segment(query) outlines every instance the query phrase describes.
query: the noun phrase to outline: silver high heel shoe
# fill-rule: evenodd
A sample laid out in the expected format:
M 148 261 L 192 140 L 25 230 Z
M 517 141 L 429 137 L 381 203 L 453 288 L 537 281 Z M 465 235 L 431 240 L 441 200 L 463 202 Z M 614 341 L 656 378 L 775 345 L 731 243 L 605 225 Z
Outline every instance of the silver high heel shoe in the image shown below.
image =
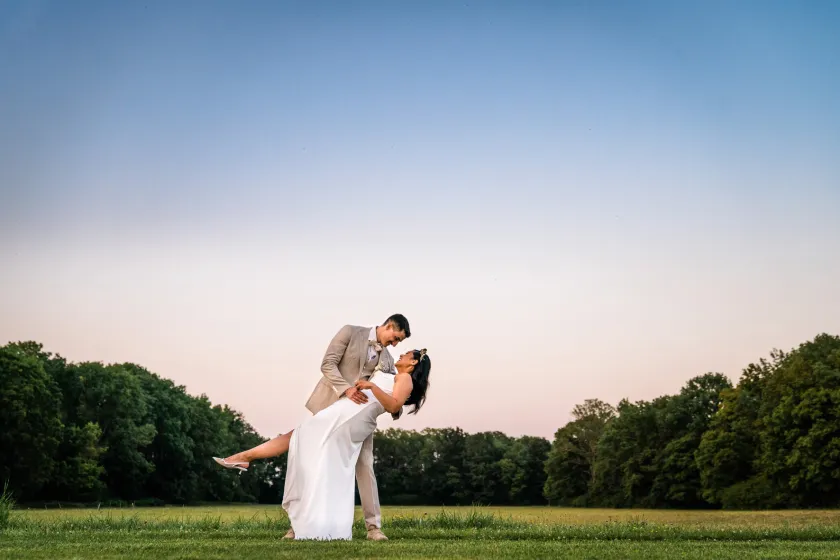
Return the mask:
M 241 472 L 246 472 L 248 463 L 246 462 L 228 462 L 224 459 L 216 457 L 213 457 L 213 460 L 218 464 L 228 469 L 237 469 Z

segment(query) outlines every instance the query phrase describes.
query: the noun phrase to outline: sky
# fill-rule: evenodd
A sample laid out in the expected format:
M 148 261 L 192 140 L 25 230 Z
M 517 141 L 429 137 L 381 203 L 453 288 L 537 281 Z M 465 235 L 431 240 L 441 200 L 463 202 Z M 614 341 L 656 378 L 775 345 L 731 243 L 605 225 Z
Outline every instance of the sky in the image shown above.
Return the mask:
M 788 350 L 823 332 L 840 335 L 840 3 L 810 1 L 308 2 L 150 1 L 143 2 L 0 0 L 0 342 L 34 340 L 71 361 L 133 362 L 238 411 L 265 437 L 285 432 L 309 415 L 303 405 L 320 377 L 320 361 L 332 336 L 345 324 L 373 326 L 395 312 L 408 316 L 413 336 L 391 352 L 427 347 L 433 364 L 428 401 L 418 416 L 380 420 L 380 427 L 448 427 L 550 437 L 585 398 L 642 400 L 677 392 L 692 376 L 719 371 L 737 381 L 743 367 L 779 348 Z

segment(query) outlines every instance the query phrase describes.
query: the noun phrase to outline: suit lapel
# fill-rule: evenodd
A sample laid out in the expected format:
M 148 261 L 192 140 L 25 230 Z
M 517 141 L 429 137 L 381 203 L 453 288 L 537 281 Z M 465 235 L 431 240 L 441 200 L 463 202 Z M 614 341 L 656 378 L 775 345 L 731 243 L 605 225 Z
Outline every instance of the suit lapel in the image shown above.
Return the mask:
M 359 373 L 362 374 L 367 359 L 370 328 L 361 327 L 359 339 L 357 345 L 359 356 Z
M 382 354 L 380 356 L 380 361 L 382 361 L 384 355 L 385 364 L 387 367 L 387 371 L 392 374 L 393 366 L 393 359 L 390 353 L 387 348 L 383 348 Z M 385 371 L 385 368 L 382 369 Z

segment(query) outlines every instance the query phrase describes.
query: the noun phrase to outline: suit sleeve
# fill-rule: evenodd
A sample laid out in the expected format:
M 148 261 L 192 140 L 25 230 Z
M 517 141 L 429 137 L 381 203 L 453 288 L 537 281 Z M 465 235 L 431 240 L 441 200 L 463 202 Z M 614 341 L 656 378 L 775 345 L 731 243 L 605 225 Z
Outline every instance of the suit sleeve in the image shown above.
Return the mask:
M 342 358 L 349 344 L 353 328 L 349 325 L 345 325 L 333 338 L 328 347 L 322 360 L 321 369 L 323 375 L 330 383 L 338 396 L 343 395 L 351 386 L 342 376 L 338 368 L 338 364 Z

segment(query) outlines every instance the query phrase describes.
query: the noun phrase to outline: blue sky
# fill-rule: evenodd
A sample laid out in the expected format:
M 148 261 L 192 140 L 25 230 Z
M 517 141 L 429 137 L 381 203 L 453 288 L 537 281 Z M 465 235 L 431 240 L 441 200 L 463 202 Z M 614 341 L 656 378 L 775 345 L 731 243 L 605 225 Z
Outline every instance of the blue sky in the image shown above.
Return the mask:
M 0 340 L 36 339 L 72 359 L 133 360 L 241 410 L 266 435 L 298 420 L 328 339 L 344 323 L 370 324 L 397 310 L 416 320 L 414 341 L 438 356 L 439 403 L 409 423 L 551 434 L 583 398 L 646 398 L 677 390 L 690 376 L 715 369 L 737 378 L 740 368 L 775 347 L 788 348 L 823 331 L 840 332 L 840 302 L 830 294 L 839 281 L 840 197 L 840 5 L 834 2 L 54 2 L 5 0 L 0 5 L 0 254 L 8 267 L 0 300 Z M 498 398 L 498 388 L 525 371 L 553 397 L 547 404 Z M 479 390 L 475 403 L 459 404 L 458 395 Z M 543 404 L 553 411 L 548 421 L 532 412 Z

